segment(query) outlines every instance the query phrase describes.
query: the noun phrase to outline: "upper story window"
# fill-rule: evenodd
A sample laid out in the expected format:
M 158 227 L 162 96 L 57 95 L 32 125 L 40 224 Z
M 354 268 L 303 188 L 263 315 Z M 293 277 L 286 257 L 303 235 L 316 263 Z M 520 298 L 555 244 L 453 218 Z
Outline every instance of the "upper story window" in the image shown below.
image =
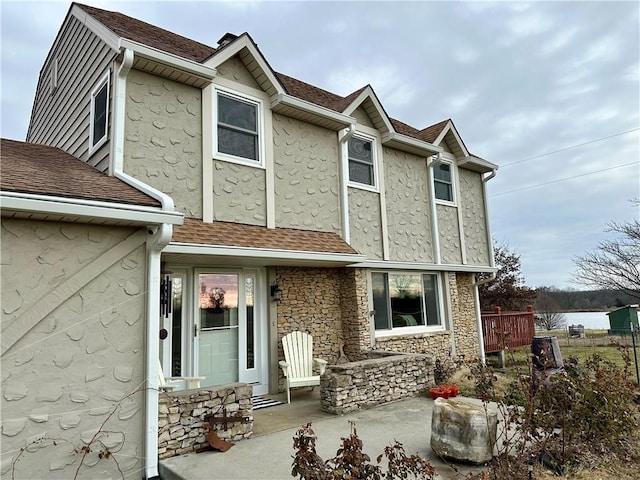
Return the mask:
M 453 171 L 453 166 L 450 162 L 438 161 L 433 164 L 434 186 L 436 200 L 439 200 L 452 203 L 455 201 L 454 196 Z
M 374 162 L 374 142 L 372 140 L 357 136 L 353 136 L 348 143 L 349 179 L 350 182 L 371 186 L 376 186 Z
M 373 307 L 376 331 L 402 329 L 410 327 L 434 328 L 443 327 L 442 316 L 440 309 L 439 278 L 438 274 L 372 272 Z
M 91 93 L 90 133 L 90 154 L 105 143 L 107 139 L 108 115 L 109 93 L 109 71 L 101 79 Z
M 261 163 L 260 140 L 259 103 L 247 99 L 224 93 L 217 92 L 217 153 L 255 162 Z

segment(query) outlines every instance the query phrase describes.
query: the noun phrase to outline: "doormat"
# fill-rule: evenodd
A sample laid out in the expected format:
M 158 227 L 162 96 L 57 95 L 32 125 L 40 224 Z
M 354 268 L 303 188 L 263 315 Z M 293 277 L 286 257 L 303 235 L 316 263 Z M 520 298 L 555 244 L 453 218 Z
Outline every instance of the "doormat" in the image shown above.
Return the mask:
M 260 396 L 252 396 L 253 406 L 253 411 L 261 409 L 275 406 L 284 404 L 283 402 Z

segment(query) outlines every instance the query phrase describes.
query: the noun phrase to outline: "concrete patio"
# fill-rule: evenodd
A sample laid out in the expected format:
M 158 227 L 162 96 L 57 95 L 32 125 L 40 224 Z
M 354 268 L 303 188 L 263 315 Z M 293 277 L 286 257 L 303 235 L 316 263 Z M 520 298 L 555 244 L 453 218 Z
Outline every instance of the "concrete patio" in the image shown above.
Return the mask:
M 299 427 L 310 421 L 318 438 L 317 453 L 324 459 L 332 458 L 341 444 L 341 438 L 350 435 L 350 421 L 355 424 L 358 435 L 364 443 L 364 452 L 370 456 L 372 463 L 385 447 L 397 440 L 403 444 L 407 455 L 418 454 L 428 459 L 435 468 L 440 479 L 459 479 L 471 471 L 481 471 L 480 467 L 461 465 L 452 466 L 435 457 L 429 445 L 431 432 L 431 419 L 433 400 L 424 396 L 414 397 L 343 415 L 331 415 L 320 410 L 319 389 L 292 391 L 292 403 L 254 411 L 254 433 L 252 438 L 238 442 L 228 452 L 207 451 L 168 458 L 160 461 L 160 475 L 163 480 L 196 480 L 200 479 L 249 480 L 276 480 L 292 478 L 291 473 L 293 450 L 293 436 Z M 286 402 L 285 395 L 268 395 L 273 398 Z

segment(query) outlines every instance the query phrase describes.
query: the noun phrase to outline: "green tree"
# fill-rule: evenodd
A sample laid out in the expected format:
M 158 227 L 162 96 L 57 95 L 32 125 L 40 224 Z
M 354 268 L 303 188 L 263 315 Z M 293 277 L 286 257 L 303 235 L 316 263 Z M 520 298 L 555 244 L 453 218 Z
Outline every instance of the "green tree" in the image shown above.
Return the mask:
M 526 309 L 527 305 L 532 303 L 536 295 L 535 291 L 524 285 L 524 277 L 521 271 L 521 265 L 520 256 L 510 250 L 508 245 L 500 244 L 495 244 L 494 248 L 495 264 L 498 269 L 495 279 L 479 286 L 479 297 L 482 310 L 491 310 L 496 307 L 500 307 L 506 311 L 518 311 Z

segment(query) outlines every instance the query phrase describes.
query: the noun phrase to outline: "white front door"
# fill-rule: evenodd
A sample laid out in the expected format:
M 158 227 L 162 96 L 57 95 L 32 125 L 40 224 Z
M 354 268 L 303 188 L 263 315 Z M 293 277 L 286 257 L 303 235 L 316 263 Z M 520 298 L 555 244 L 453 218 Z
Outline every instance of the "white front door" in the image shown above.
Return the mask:
M 267 379 L 266 348 L 263 348 L 263 342 L 266 337 L 266 310 L 264 306 L 266 292 L 259 270 L 248 269 L 230 270 L 199 270 L 195 272 L 194 288 L 196 295 L 194 318 L 194 353 L 197 375 L 207 377 L 201 382 L 202 386 L 222 385 L 228 383 L 240 382 L 254 384 L 254 394 L 266 393 L 268 389 Z

